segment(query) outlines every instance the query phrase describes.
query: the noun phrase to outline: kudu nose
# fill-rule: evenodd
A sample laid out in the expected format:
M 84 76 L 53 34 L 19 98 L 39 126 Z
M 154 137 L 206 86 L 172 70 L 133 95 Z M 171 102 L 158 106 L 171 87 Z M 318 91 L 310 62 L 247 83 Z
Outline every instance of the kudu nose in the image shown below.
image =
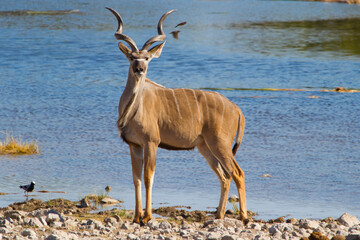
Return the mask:
M 137 59 L 134 63 L 133 67 L 133 71 L 137 74 L 143 74 L 145 71 L 145 66 L 143 61 L 137 61 Z

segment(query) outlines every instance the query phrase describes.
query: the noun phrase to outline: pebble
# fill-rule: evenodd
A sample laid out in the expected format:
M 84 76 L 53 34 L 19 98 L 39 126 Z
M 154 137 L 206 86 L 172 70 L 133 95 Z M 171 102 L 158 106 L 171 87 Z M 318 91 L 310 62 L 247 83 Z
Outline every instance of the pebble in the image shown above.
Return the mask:
M 352 227 L 352 226 L 360 224 L 360 223 L 359 219 L 355 216 L 353 216 L 347 213 L 344 213 L 338 220 L 339 222 L 348 227 Z
M 329 239 L 340 240 L 360 240 L 360 222 L 358 218 L 347 213 L 344 214 L 336 221 L 329 218 L 324 220 L 302 219 L 299 220 L 292 218 L 286 220 L 282 218 L 267 222 L 263 221 L 250 221 L 245 225 L 240 221 L 236 219 L 226 218 L 222 220 L 214 219 L 207 221 L 202 224 L 198 223 L 189 223 L 184 220 L 179 224 L 169 220 L 160 218 L 149 221 L 146 226 L 141 227 L 137 224 L 122 220 L 118 217 L 108 217 L 101 221 L 93 219 L 84 220 L 80 221 L 73 217 L 64 215 L 53 210 L 42 210 L 33 211 L 29 213 L 15 210 L 0 212 L 0 239 L 44 239 L 48 240 L 69 239 L 94 239 L 143 240 L 152 239 L 173 240 L 182 238 L 191 239 L 224 240 L 232 240 L 251 239 L 256 240 L 275 239 L 299 239 L 303 237 L 308 237 L 314 232 Z

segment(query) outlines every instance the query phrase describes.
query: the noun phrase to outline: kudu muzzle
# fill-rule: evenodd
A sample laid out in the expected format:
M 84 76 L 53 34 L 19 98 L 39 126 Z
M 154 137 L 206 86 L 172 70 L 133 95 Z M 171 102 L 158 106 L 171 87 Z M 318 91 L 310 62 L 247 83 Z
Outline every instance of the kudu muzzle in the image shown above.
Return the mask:
M 134 60 L 134 61 L 132 65 L 132 69 L 133 71 L 136 75 L 140 75 L 145 74 L 147 67 L 147 66 L 146 62 L 141 59 L 138 59 Z

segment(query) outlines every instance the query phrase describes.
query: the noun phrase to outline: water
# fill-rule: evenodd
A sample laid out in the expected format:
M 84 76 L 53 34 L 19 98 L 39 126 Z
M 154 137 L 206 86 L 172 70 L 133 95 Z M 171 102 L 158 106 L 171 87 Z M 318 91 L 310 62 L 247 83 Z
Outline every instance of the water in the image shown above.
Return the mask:
M 310 90 L 301 92 L 217 90 L 241 107 L 247 119 L 244 139 L 236 157 L 246 176 L 248 209 L 259 213 L 261 218 L 285 216 L 322 218 L 330 216 L 339 217 L 344 211 L 360 217 L 360 150 L 359 93 L 339 93 L 318 91 L 340 87 L 360 89 L 360 6 L 352 5 L 294 1 L 157 1 L 160 7 L 149 1 L 104 1 L 18 1 L 10 3 L 0 0 L 0 128 L 2 141 L 6 131 L 25 140 L 37 139 L 42 152 L 36 156 L 0 156 L 0 192 L 17 193 L 0 197 L 0 206 L 25 200 L 17 185 L 37 181 L 36 190 L 66 191 L 66 194 L 36 193 L 36 197 L 45 200 L 61 197 L 76 201 L 91 193 L 103 193 L 106 185 L 112 186 L 111 196 L 124 201 L 124 208 L 134 208 L 134 188 L 132 184 L 131 167 L 128 146 L 119 139 L 115 123 L 117 119 L 117 105 L 127 77 L 128 62 L 118 49 L 113 34 L 116 28 L 116 19 L 104 7 L 111 7 L 119 11 L 125 22 L 125 33 L 133 38 L 139 46 L 155 34 L 158 19 L 166 10 L 177 9 L 165 22 L 165 32 L 169 33 L 178 22 L 188 21 L 181 29 L 179 41 L 169 37 L 161 57 L 150 64 L 148 78 L 168 87 L 213 88 L 296 88 Z M 173 152 L 159 149 L 153 193 L 153 207 L 168 205 L 188 205 L 195 209 L 213 209 L 218 205 L 219 187 L 217 178 L 197 151 Z M 45 14 L 5 13 L 5 11 L 22 10 L 45 11 L 79 9 L 79 13 L 51 15 Z M 271 174 L 273 178 L 261 178 L 261 174 Z M 230 194 L 237 193 L 232 182 Z

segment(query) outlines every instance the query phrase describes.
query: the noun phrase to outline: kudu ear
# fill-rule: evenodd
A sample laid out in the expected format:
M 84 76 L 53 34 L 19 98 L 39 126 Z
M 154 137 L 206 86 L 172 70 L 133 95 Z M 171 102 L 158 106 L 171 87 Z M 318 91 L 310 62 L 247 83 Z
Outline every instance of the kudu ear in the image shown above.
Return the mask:
M 162 50 L 165 44 L 165 42 L 162 43 L 150 49 L 148 52 L 150 54 L 150 58 L 159 58 L 162 52 Z
M 125 45 L 123 43 L 119 42 L 118 44 L 119 48 L 124 55 L 125 55 L 128 59 L 132 51 Z

